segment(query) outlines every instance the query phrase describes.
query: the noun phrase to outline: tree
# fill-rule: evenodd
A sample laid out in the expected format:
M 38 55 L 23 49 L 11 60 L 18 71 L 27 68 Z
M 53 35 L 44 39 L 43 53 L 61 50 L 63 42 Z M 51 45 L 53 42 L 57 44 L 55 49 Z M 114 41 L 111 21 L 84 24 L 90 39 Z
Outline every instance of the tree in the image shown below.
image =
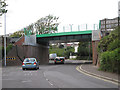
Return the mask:
M 69 46 L 65 49 L 64 56 L 64 57 L 69 58 L 71 52 L 72 55 L 73 54 L 75 50 L 74 47 Z
M 61 49 L 64 48 L 64 45 L 59 45 L 59 49 L 60 47 Z
M 20 36 L 24 35 L 25 32 L 25 35 L 34 35 L 35 33 L 40 34 L 55 33 L 57 30 L 57 26 L 58 28 L 59 23 L 57 23 L 57 22 L 59 18 L 59 17 L 54 16 L 52 15 L 48 15 L 48 16 L 41 18 L 35 23 L 30 24 L 30 25 L 24 28 L 24 30 L 22 29 L 19 31 L 14 32 L 11 36 L 12 37 L 22 37 Z M 35 29 L 36 31 L 37 32 L 34 31 Z
M 0 16 L 2 16 L 2 14 L 7 13 L 7 9 L 6 11 L 5 7 L 8 6 L 5 1 L 6 0 L 0 0 Z
M 35 24 L 35 28 L 37 33 L 40 34 L 54 33 L 57 31 L 57 26 L 58 28 L 59 23 L 57 23 L 57 22 L 59 18 L 60 17 L 52 16 L 54 15 L 49 15 L 47 16 L 42 18 L 38 20 Z
M 51 46 L 50 44 L 49 52 L 50 54 L 55 53 L 56 53 L 58 57 L 64 57 L 69 58 L 70 54 L 70 53 L 74 53 L 74 47 L 68 46 L 70 47 L 64 48 L 60 48 L 56 46 Z
M 25 28 L 25 30 L 30 31 L 31 35 L 35 34 L 34 29 L 34 24 L 33 23 L 31 24 Z M 25 33 L 26 35 L 26 32 Z
M 90 54 L 90 56 L 92 56 L 92 52 L 88 53 L 90 52 L 89 51 L 89 50 L 92 51 L 91 49 L 93 49 L 89 46 L 89 42 L 79 42 L 78 52 L 77 57 L 79 59 L 88 59 L 89 57 L 89 54 Z
M 22 29 L 21 31 L 17 31 L 13 33 L 10 37 L 22 37 L 20 36 L 24 35 L 24 31 Z
M 99 69 L 104 71 L 115 72 L 120 74 L 120 54 L 119 56 L 120 50 L 120 27 L 117 27 L 115 30 L 111 31 L 109 35 L 102 38 L 99 43 L 98 46 L 99 57 L 100 67 Z

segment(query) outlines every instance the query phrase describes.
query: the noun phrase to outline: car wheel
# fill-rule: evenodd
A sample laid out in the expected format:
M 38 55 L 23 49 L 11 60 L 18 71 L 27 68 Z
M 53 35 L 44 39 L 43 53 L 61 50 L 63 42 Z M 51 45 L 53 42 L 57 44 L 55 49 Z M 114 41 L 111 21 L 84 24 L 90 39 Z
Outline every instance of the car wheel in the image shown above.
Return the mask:
M 22 68 L 22 70 L 25 70 L 25 68 Z
M 33 69 L 36 70 L 37 70 L 37 66 L 36 68 Z

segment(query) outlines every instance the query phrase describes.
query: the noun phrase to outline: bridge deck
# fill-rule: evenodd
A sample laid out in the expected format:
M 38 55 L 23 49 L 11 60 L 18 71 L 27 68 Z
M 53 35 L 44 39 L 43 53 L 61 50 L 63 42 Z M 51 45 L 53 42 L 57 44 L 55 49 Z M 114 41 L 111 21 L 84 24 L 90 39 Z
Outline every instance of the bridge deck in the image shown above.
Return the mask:
M 48 34 L 44 34 L 36 35 L 36 37 L 50 37 L 58 36 L 62 36 L 66 35 L 64 36 L 68 35 L 72 35 L 85 34 L 92 34 L 92 30 L 89 30 L 85 31 L 79 31 L 67 32 L 56 33 Z

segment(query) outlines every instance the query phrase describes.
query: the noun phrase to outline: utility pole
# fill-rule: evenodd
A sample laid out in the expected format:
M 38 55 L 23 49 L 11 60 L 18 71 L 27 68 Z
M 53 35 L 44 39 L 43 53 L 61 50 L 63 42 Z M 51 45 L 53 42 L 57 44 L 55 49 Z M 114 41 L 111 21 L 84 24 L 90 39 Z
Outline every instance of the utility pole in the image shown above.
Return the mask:
M 4 65 L 6 68 L 6 13 L 4 13 Z

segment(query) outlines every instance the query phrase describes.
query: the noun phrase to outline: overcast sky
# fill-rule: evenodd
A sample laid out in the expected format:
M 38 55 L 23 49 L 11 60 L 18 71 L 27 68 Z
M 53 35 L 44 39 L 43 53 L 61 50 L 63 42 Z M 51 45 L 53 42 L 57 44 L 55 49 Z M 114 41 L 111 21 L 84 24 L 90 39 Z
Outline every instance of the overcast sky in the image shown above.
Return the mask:
M 7 10 L 8 8 L 8 11 L 6 19 L 6 32 L 8 33 L 12 33 L 16 31 L 20 30 L 25 27 L 32 23 L 36 22 L 36 21 L 42 17 L 44 17 L 50 14 L 54 15 L 55 16 L 59 17 L 60 27 L 59 26 L 59 31 L 62 31 L 62 26 L 70 27 L 69 26 L 69 24 L 73 24 L 73 29 L 76 30 L 77 30 L 77 25 L 82 25 L 86 24 L 91 25 L 100 23 L 99 22 L 99 20 L 106 18 L 110 18 L 108 19 L 114 18 L 118 16 L 118 1 L 120 1 L 120 0 L 7 0 L 8 5 Z M 4 34 L 4 28 L 0 28 L 0 35 L 3 34 Z M 4 21 L 3 16 L 0 20 L 2 22 Z M 3 26 L 4 26 L 3 22 L 2 25 Z

